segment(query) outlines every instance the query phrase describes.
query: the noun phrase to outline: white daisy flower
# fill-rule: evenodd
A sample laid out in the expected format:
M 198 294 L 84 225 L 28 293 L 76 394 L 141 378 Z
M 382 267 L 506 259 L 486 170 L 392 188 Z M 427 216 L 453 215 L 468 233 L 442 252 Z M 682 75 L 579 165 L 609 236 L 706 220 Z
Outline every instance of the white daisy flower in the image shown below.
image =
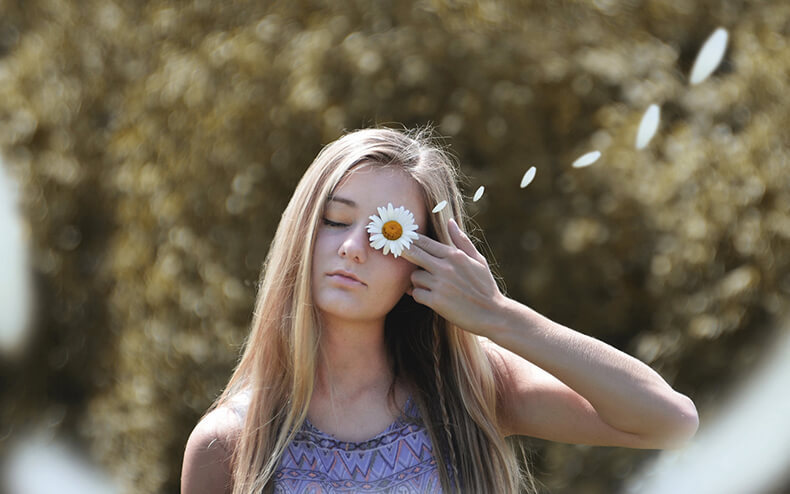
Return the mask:
M 443 200 L 437 204 L 432 211 L 432 213 L 437 213 L 441 211 L 446 207 L 447 203 L 447 201 L 445 200 Z
M 385 256 L 391 251 L 396 259 L 406 249 L 410 248 L 411 242 L 419 237 L 416 231 L 419 226 L 415 224 L 413 214 L 402 206 L 395 208 L 389 202 L 387 207 L 378 207 L 378 216 L 374 215 L 369 217 L 372 221 L 367 226 L 367 230 L 370 235 L 370 246 L 376 249 L 382 249 Z
M 473 202 L 477 202 L 482 196 L 484 192 L 485 187 L 484 186 L 480 186 L 475 193 L 473 198 Z

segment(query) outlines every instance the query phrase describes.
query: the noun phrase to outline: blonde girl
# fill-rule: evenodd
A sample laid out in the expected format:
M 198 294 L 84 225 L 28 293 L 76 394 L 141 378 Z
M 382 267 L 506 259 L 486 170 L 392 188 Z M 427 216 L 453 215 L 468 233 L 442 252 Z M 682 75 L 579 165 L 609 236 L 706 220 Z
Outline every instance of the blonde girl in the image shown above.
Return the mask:
M 223 393 L 193 430 L 186 447 L 182 475 L 182 493 L 423 492 L 513 493 L 535 488 L 506 438 L 518 434 L 569 443 L 637 448 L 671 448 L 693 436 L 699 423 L 693 401 L 678 393 L 645 364 L 600 341 L 554 322 L 500 292 L 487 262 L 464 231 L 466 217 L 453 160 L 433 141 L 430 131 L 374 128 L 350 132 L 325 147 L 306 171 L 282 217 L 261 274 L 251 329 L 242 358 Z M 444 200 L 446 208 L 432 212 Z

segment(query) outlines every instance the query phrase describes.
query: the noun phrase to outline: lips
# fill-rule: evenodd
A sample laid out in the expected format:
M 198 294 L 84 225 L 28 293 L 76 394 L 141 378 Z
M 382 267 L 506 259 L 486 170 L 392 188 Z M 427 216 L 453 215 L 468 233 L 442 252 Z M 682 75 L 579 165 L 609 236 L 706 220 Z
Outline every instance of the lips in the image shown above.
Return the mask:
M 347 278 L 351 280 L 353 280 L 364 285 L 366 285 L 363 281 L 358 278 L 357 276 L 350 272 L 342 270 L 338 270 L 327 274 L 330 276 L 337 276 Z

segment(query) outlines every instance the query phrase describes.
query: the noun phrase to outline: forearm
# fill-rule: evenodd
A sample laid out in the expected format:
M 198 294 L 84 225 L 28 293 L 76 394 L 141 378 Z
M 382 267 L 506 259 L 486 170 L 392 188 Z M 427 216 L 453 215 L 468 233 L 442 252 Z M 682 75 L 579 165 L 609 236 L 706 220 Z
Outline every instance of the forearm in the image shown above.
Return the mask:
M 671 442 L 675 440 L 681 441 L 693 435 L 697 425 L 697 414 L 693 402 L 685 396 L 675 391 L 649 366 L 603 342 L 556 323 L 514 300 L 502 297 L 491 326 L 485 332 L 489 339 L 549 372 L 586 399 L 606 423 L 622 431 Z

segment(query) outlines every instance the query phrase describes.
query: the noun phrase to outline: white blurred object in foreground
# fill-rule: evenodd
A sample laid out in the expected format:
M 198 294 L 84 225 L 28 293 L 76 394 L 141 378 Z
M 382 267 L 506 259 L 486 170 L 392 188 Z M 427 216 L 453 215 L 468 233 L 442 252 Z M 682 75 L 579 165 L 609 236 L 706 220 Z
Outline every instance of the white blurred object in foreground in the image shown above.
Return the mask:
M 777 492 L 790 481 L 790 391 L 790 328 L 787 320 L 784 333 L 772 348 L 759 371 L 743 384 L 708 427 L 703 422 L 697 435 L 684 449 L 664 452 L 640 474 L 627 483 L 626 492 L 644 494 L 752 494 Z
M 17 353 L 23 347 L 30 324 L 31 304 L 31 289 L 30 268 L 28 260 L 28 251 L 23 230 L 22 221 L 17 208 L 17 187 L 7 174 L 3 161 L 0 158 L 0 355 Z
M 37 436 L 19 442 L 11 451 L 2 467 L 2 483 L 0 487 L 9 494 L 117 494 L 119 490 L 108 477 L 64 444 L 48 440 L 41 436 Z

